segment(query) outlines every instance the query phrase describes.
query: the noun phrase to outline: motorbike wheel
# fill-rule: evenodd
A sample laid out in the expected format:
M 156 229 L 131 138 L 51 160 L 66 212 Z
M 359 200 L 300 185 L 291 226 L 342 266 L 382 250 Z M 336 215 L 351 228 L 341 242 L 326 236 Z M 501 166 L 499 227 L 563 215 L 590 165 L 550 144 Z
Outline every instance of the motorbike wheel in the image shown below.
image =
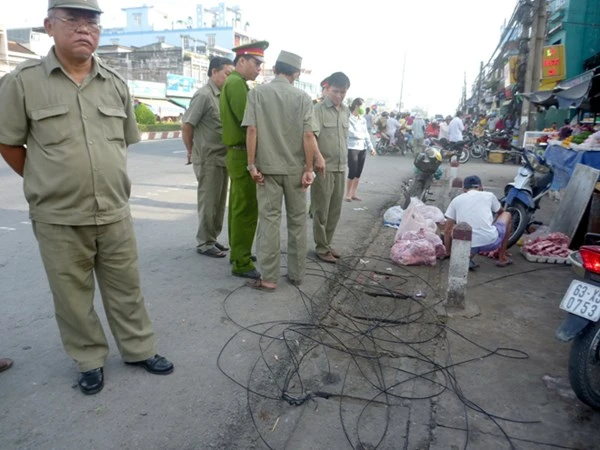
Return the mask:
M 460 164 L 464 164 L 469 160 L 471 155 L 469 149 L 465 148 L 464 147 L 460 153 L 460 155 L 458 161 Z
M 416 197 L 422 200 L 422 198 L 425 192 L 425 185 L 424 180 L 419 179 L 415 178 L 413 182 L 407 192 L 406 191 L 404 202 L 402 206 L 403 210 L 406 210 L 410 204 L 411 197 Z
M 600 321 L 588 326 L 583 332 L 574 339 L 570 352 L 569 363 L 569 377 L 570 383 L 577 396 L 580 400 L 596 410 L 600 410 Z
M 512 247 L 521 237 L 525 231 L 529 223 L 530 219 L 530 214 L 524 204 L 518 201 L 511 205 L 505 208 L 507 212 L 511 213 L 512 217 L 512 223 L 511 234 L 508 241 L 508 247 Z
M 380 140 L 381 141 L 378 141 L 375 147 L 375 150 L 377 154 L 381 156 L 381 155 L 385 154 L 386 148 L 386 147 L 385 143 Z
M 470 150 L 471 151 L 471 155 L 472 157 L 477 159 L 481 158 L 485 155 L 486 151 L 486 149 L 483 145 L 479 144 L 475 144 Z

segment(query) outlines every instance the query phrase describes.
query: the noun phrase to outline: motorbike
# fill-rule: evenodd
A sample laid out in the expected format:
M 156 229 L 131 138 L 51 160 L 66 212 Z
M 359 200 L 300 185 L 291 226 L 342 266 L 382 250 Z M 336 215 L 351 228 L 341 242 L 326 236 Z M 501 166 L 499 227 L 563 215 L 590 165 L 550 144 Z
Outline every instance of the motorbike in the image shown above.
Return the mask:
M 412 183 L 405 193 L 405 198 L 402 207 L 405 211 L 408 207 L 411 199 L 414 196 L 425 203 L 428 191 L 433 181 L 434 176 L 436 177 L 441 176 L 440 166 L 442 162 L 442 156 L 438 149 L 429 146 L 428 148 L 417 154 L 414 160 L 414 166 L 416 169 L 416 174 Z
M 560 309 L 566 311 L 567 315 L 555 333 L 557 339 L 563 342 L 573 341 L 570 351 L 568 370 L 570 384 L 579 399 L 591 407 L 600 411 L 600 234 L 589 234 L 585 236 L 584 246 L 570 255 L 571 267 L 578 277 L 572 281 L 560 304 Z
M 401 153 L 404 157 L 409 151 L 412 153 L 412 146 L 407 132 L 405 135 L 399 128 L 395 133 L 396 143 L 391 146 L 389 136 L 383 132 L 378 132 L 376 135 L 377 138 L 375 146 L 375 150 L 378 155 Z
M 431 139 L 432 144 L 441 152 L 443 159 L 451 160 L 452 156 L 456 156 L 460 164 L 465 164 L 469 160 L 471 155 L 469 148 L 470 142 L 465 140 L 460 141 L 456 142 L 451 142 L 445 139 L 437 139 L 433 138 L 435 139 Z
M 543 157 L 523 148 L 511 146 L 513 150 L 521 155 L 522 166 L 518 170 L 514 180 L 506 185 L 501 203 L 506 211 L 512 214 L 512 225 L 511 234 L 508 241 L 508 247 L 514 246 L 529 226 L 534 223 L 534 213 L 538 209 L 541 198 L 549 192 L 553 179 L 553 174 L 552 170 Z

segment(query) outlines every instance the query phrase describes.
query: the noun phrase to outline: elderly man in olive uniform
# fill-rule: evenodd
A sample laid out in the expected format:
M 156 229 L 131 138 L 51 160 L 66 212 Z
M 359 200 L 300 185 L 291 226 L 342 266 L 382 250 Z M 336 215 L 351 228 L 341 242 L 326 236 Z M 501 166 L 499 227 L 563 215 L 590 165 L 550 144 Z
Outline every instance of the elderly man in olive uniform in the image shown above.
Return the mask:
M 247 107 L 242 125 L 247 126 L 247 169 L 258 186 L 259 231 L 257 240 L 258 260 L 263 274 L 262 279 L 249 281 L 248 286 L 261 290 L 274 291 L 279 280 L 280 260 L 280 235 L 282 200 L 285 200 L 288 232 L 287 280 L 296 285 L 301 283 L 305 274 L 307 245 L 306 214 L 306 189 L 313 183 L 313 160 L 317 145 L 313 125 L 313 106 L 309 95 L 292 85 L 301 73 L 301 57 L 283 50 L 278 57 L 274 69 L 276 76 L 272 82 L 257 87 L 249 93 Z
M 215 258 L 221 258 L 226 256 L 225 251 L 229 249 L 217 241 L 218 237 L 222 230 L 227 195 L 228 177 L 225 165 L 226 149 L 222 142 L 222 132 L 219 101 L 220 91 L 228 76 L 233 70 L 233 63 L 230 59 L 221 57 L 214 57 L 210 62 L 208 70 L 209 79 L 208 83 L 197 91 L 192 98 L 190 105 L 183 118 L 182 138 L 186 147 L 188 154 L 192 156 L 193 167 L 198 183 L 197 196 L 199 225 L 196 237 L 198 253 Z
M 324 157 L 326 170 L 324 174 L 318 173 L 311 189 L 311 203 L 313 215 L 313 236 L 315 241 L 317 257 L 326 262 L 333 263 L 341 256 L 331 245 L 332 239 L 340 217 L 343 203 L 345 183 L 345 172 L 347 164 L 349 125 L 350 110 L 343 102 L 350 83 L 348 77 L 339 71 L 328 77 L 323 101 L 315 105 L 315 119 L 318 150 L 316 161 Z
M 242 126 L 249 88 L 246 81 L 254 81 L 260 73 L 265 51 L 269 44 L 265 40 L 233 48 L 236 55 L 234 60 L 235 69 L 227 79 L 222 89 L 220 98 L 221 116 L 223 131 L 223 142 L 227 148 L 226 164 L 230 182 L 228 221 L 229 242 L 231 249 L 230 259 L 232 263 L 232 275 L 241 277 L 255 279 L 260 279 L 261 275 L 256 269 L 254 263 L 255 259 L 251 253 L 258 220 L 258 208 L 256 194 L 256 185 L 247 171 L 246 128 Z
M 44 22 L 45 29 L 56 43 L 45 58 L 25 62 L 3 79 L 0 88 L 0 152 L 11 168 L 24 178 L 24 192 L 29 205 L 33 227 L 54 299 L 55 314 L 65 350 L 76 363 L 80 372 L 79 385 L 84 394 L 96 394 L 104 385 L 103 367 L 108 353 L 108 343 L 93 304 L 95 273 L 111 330 L 125 362 L 142 366 L 151 373 L 167 374 L 173 371 L 173 364 L 156 354 L 154 333 L 144 303 L 140 287 L 135 236 L 128 203 L 130 184 L 126 171 L 126 145 L 139 141 L 139 135 L 126 82 L 93 56 L 99 41 L 101 11 L 96 0 L 49 0 L 48 15 Z

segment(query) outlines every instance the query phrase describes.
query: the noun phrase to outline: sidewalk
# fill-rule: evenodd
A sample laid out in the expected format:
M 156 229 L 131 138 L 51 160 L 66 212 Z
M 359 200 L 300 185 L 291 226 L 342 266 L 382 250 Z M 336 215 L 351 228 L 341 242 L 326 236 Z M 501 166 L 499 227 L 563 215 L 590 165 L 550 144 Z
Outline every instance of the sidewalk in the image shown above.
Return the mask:
M 371 242 L 362 256 L 347 259 L 340 273 L 314 264 L 311 273 L 326 277 L 332 293 L 323 304 L 306 294 L 304 306 L 311 320 L 270 323 L 261 330 L 272 338 L 257 337 L 262 342 L 260 363 L 248 379 L 270 379 L 266 384 L 249 385 L 261 395 L 248 395 L 248 404 L 257 431 L 268 448 L 285 449 L 365 448 L 394 449 L 534 449 L 546 448 L 597 449 L 600 416 L 574 398 L 567 379 L 568 347 L 552 337 L 563 315 L 557 306 L 572 277 L 568 267 L 529 263 L 512 248 L 514 264 L 507 268 L 496 268 L 491 260 L 480 258 L 481 269 L 469 275 L 468 301 L 481 312 L 473 317 L 447 316 L 443 305 L 448 263 L 444 261 L 433 267 L 397 267 L 388 258 L 395 230 L 375 227 Z M 483 173 L 484 183 L 494 190 L 503 186 L 506 181 Z M 433 189 L 439 202 L 447 194 L 446 183 Z M 541 215 L 551 216 L 553 204 L 547 201 Z M 288 317 L 301 317 L 288 309 Z

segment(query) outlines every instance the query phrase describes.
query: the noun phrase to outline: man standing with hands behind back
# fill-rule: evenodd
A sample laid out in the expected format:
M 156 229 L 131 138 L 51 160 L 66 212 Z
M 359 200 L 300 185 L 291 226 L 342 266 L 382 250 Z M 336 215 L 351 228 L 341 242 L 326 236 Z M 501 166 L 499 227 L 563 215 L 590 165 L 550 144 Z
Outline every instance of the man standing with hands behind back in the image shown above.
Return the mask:
M 313 216 L 313 235 L 316 247 L 316 256 L 325 262 L 334 263 L 342 256 L 331 245 L 334 233 L 340 218 L 344 196 L 345 180 L 345 173 L 348 162 L 348 149 L 350 110 L 343 102 L 350 85 L 350 80 L 343 72 L 336 72 L 327 78 L 327 86 L 325 90 L 325 99 L 320 103 L 314 106 L 315 124 L 318 147 L 315 160 L 315 167 L 318 172 L 310 193 Z M 323 166 L 325 170 L 319 169 Z
M 235 69 L 227 79 L 222 89 L 220 99 L 220 110 L 223 129 L 223 143 L 227 148 L 226 162 L 228 174 L 231 180 L 229 196 L 228 219 L 229 242 L 231 249 L 232 275 L 245 278 L 260 279 L 261 275 L 256 269 L 253 261 L 255 260 L 251 253 L 258 220 L 258 207 L 256 195 L 256 185 L 247 170 L 246 128 L 242 126 L 249 88 L 246 82 L 255 80 L 260 73 L 262 64 L 264 60 L 264 52 L 269 45 L 267 41 L 259 41 L 232 49 L 236 54 L 234 61 Z
M 307 248 L 306 189 L 313 183 L 313 160 L 317 145 L 313 127 L 313 106 L 309 95 L 292 85 L 301 73 L 301 57 L 292 53 L 281 51 L 274 67 L 275 78 L 269 83 L 257 87 L 249 93 L 247 109 L 244 116 L 243 125 L 248 126 L 247 137 L 247 170 L 258 185 L 259 230 L 257 239 L 258 259 L 264 278 L 248 282 L 249 287 L 266 291 L 274 291 L 279 280 L 280 262 L 280 237 L 282 201 L 285 200 L 288 234 L 287 278 L 293 285 L 301 284 L 305 273 Z
M 217 239 L 222 230 L 227 195 L 228 179 L 225 161 L 227 151 L 222 142 L 222 129 L 220 115 L 220 90 L 233 69 L 233 63 L 230 59 L 221 57 L 213 57 L 210 62 L 208 70 L 209 79 L 208 83 L 197 91 L 192 98 L 190 105 L 183 118 L 182 138 L 186 147 L 188 154 L 192 156 L 193 167 L 198 183 L 197 195 L 199 224 L 196 237 L 197 243 L 197 252 L 210 257 L 221 258 L 226 256 L 227 247 L 219 243 Z
M 136 243 L 129 206 L 130 182 L 126 170 L 127 145 L 140 141 L 130 94 L 125 81 L 93 56 L 99 41 L 101 11 L 96 0 L 49 0 L 45 29 L 55 44 L 45 58 L 25 62 L 1 80 L 0 87 L 0 153 L 14 171 L 23 177 L 25 198 L 28 202 L 32 224 L 53 296 L 56 318 L 65 350 L 76 363 L 80 372 L 78 384 L 84 394 L 95 394 L 104 387 L 103 367 L 108 354 L 108 343 L 93 304 L 96 275 L 109 325 L 125 363 L 138 365 L 155 374 L 167 374 L 173 372 L 173 364 L 156 353 L 154 333 L 141 294 Z

